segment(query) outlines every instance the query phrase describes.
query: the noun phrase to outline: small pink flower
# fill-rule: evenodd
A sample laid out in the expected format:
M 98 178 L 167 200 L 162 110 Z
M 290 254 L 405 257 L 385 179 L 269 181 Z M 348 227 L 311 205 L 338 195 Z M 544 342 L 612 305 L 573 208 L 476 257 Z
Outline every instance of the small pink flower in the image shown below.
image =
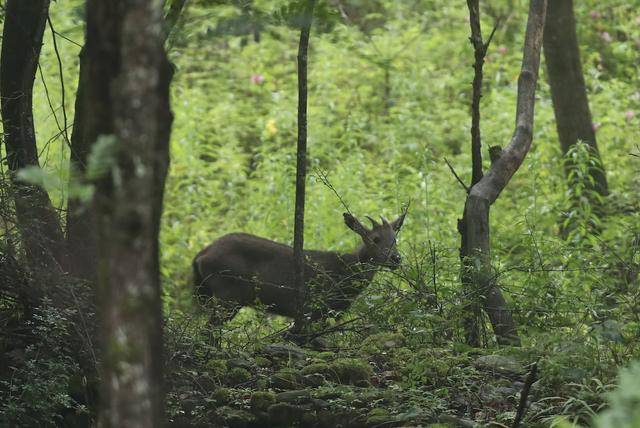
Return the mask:
M 606 43 L 611 43 L 613 39 L 612 40 L 612 36 L 609 33 L 605 31 L 600 34 L 601 39 Z
M 506 55 L 508 51 L 508 48 L 504 46 L 500 46 L 498 49 L 498 52 L 502 55 Z
M 625 113 L 625 117 L 627 121 L 631 121 L 634 117 L 635 116 L 635 112 L 632 110 L 627 110 Z
M 592 124 L 592 128 L 594 132 L 597 132 L 599 128 L 600 128 L 602 124 L 599 122 L 593 122 Z
M 602 17 L 602 14 L 598 11 L 592 10 L 594 11 L 590 11 L 589 16 L 593 19 L 598 19 Z
M 264 82 L 264 76 L 261 74 L 253 74 L 251 77 L 251 82 L 254 84 L 258 85 L 262 85 Z

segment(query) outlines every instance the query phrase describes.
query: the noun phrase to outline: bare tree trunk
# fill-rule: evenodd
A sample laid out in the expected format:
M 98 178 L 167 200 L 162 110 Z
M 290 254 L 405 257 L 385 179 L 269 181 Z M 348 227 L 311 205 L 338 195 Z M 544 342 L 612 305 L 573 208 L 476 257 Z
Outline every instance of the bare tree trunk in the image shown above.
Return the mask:
M 547 0 L 531 0 L 524 44 L 522 67 L 518 82 L 516 121 L 515 131 L 508 146 L 503 150 L 500 157 L 494 160 L 488 172 L 471 188 L 467 198 L 463 217 L 459 225 L 462 241 L 461 255 L 463 256 L 464 270 L 478 295 L 470 298 L 481 298 L 485 312 L 489 315 L 498 342 L 502 344 L 519 344 L 516 325 L 511 314 L 506 308 L 506 303 L 498 286 L 491 266 L 490 251 L 489 209 L 522 163 L 531 146 L 534 114 L 535 95 Z M 478 343 L 477 326 L 467 330 L 467 341 L 474 345 Z
M 6 149 L 9 169 L 12 173 L 17 220 L 27 258 L 38 279 L 32 290 L 32 297 L 36 298 L 44 293 L 48 276 L 63 273 L 66 263 L 65 245 L 58 216 L 45 190 L 39 187 L 21 182 L 15 179 L 15 173 L 22 168 L 39 165 L 32 109 L 32 92 L 49 6 L 49 0 L 8 0 L 6 6 L 0 65 L 0 88 L 2 116 Z
M 108 86 L 91 80 L 102 76 L 101 70 L 97 69 L 99 61 L 96 57 L 102 54 L 96 50 L 88 50 L 86 45 L 81 51 L 80 56 L 79 78 L 76 98 L 74 123 L 71 141 L 71 154 L 70 158 L 71 176 L 80 179 L 86 171 L 87 160 L 93 146 L 100 135 L 107 135 L 112 133 L 112 110 L 102 102 L 108 98 Z M 78 199 L 69 198 L 68 205 L 67 228 L 67 244 L 70 256 L 69 264 L 71 273 L 76 276 L 91 281 L 95 281 L 97 274 L 97 253 L 95 220 L 90 209 Z M 189 0 L 173 0 L 165 18 L 164 33 L 163 39 L 167 39 L 176 25 L 182 12 Z
M 549 2 L 544 33 L 544 51 L 558 134 L 562 153 L 566 154 L 578 141 L 582 141 L 590 146 L 593 155 L 600 158 L 591 116 L 581 64 L 572 0 L 554 0 Z M 593 184 L 588 179 L 585 185 L 603 196 L 608 195 L 608 188 L 606 176 L 604 169 L 592 168 L 591 173 Z
M 101 140 L 113 155 L 113 159 L 104 159 L 109 172 L 98 179 L 94 200 L 98 234 L 98 277 L 103 355 L 100 427 L 159 427 L 163 425 L 162 352 L 162 327 L 158 240 L 164 182 L 169 162 L 168 147 L 172 117 L 169 107 L 170 67 L 163 48 L 164 36 L 161 5 L 154 0 L 89 0 L 87 4 L 87 30 L 86 53 L 91 60 L 88 83 L 91 92 L 102 105 L 88 104 L 87 116 L 91 116 L 93 107 L 105 109 L 104 116 L 110 120 L 102 130 L 109 136 Z
M 297 312 L 295 320 L 295 330 L 300 331 L 305 324 L 305 304 L 308 294 L 307 285 L 304 280 L 304 220 L 305 198 L 307 155 L 307 59 L 309 38 L 315 0 L 308 0 L 304 11 L 299 43 L 298 58 L 298 127 L 295 210 L 294 219 L 294 271 L 295 285 L 297 292 Z

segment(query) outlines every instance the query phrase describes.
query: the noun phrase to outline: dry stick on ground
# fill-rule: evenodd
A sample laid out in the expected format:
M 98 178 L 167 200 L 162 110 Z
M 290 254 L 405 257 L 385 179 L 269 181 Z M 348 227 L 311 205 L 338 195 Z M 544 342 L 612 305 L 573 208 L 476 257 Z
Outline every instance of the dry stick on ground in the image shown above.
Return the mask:
M 306 285 L 304 281 L 304 255 L 303 251 L 304 245 L 304 219 L 307 149 L 307 63 L 309 38 L 315 0 L 308 0 L 304 5 L 299 43 L 298 59 L 298 129 L 297 152 L 296 185 L 296 192 L 294 222 L 294 243 L 293 247 L 294 257 L 294 271 L 295 285 L 298 292 L 296 297 L 297 313 L 295 318 L 294 331 L 299 332 L 304 326 L 304 303 L 308 294 Z
M 459 223 L 459 230 L 462 236 L 461 254 L 463 261 L 463 279 L 468 287 L 474 286 L 483 298 L 484 311 L 488 314 L 499 344 L 519 344 L 516 325 L 511 313 L 506 307 L 506 302 L 492 274 L 490 254 L 489 215 L 490 208 L 522 163 L 532 144 L 535 92 L 540 61 L 540 56 L 547 0 L 531 0 L 530 4 L 523 51 L 522 67 L 518 82 L 517 105 L 515 130 L 510 142 L 480 181 L 473 186 L 466 200 L 463 218 Z M 467 326 L 467 340 L 474 345 L 479 343 L 476 326 Z
M 521 392 L 520 400 L 515 419 L 513 423 L 512 428 L 518 428 L 524 416 L 527 409 L 526 403 L 532 384 L 535 382 L 537 374 L 537 361 L 532 364 L 529 373 L 525 381 L 525 383 Z

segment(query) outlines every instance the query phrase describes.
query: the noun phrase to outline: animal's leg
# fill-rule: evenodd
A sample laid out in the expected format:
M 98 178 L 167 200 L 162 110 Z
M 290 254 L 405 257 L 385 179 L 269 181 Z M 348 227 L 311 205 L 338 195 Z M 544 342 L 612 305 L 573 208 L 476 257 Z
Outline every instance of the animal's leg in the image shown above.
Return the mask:
M 215 327 L 219 327 L 234 318 L 235 316 L 241 308 L 241 307 L 238 303 L 230 301 L 222 301 L 218 300 L 215 305 L 211 305 L 210 310 L 210 324 Z
M 218 300 L 215 302 L 209 302 L 209 321 L 211 328 L 213 346 L 217 348 L 221 348 L 222 338 L 224 331 L 223 327 L 225 323 L 231 320 L 237 313 L 240 309 L 242 307 L 235 302 Z

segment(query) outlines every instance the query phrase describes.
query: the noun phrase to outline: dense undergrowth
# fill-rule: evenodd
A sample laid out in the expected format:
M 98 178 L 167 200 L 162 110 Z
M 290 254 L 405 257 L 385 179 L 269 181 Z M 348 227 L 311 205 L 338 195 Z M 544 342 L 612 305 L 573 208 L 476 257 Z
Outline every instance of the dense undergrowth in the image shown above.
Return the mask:
M 295 163 L 297 32 L 279 19 L 280 0 L 254 0 L 248 30 L 240 8 L 214 1 L 194 0 L 170 41 L 170 57 L 176 68 L 171 97 L 175 117 L 161 238 L 164 295 L 168 418 L 174 426 L 447 426 L 511 426 L 529 363 L 538 362 L 540 372 L 532 391 L 525 426 L 567 426 L 638 427 L 637 366 L 622 372 L 621 388 L 609 398 L 613 409 L 593 420 L 607 405 L 607 393 L 615 388 L 617 371 L 639 357 L 640 321 L 640 160 L 629 153 L 640 153 L 640 3 L 614 0 L 574 2 L 584 71 L 600 149 L 611 192 L 600 211 L 587 204 L 571 204 L 588 190 L 566 183 L 543 64 L 538 91 L 533 149 L 492 210 L 492 257 L 498 279 L 517 320 L 523 344 L 520 348 L 497 348 L 489 329 L 484 331 L 484 349 L 463 346 L 457 222 L 466 196 L 443 160 L 448 159 L 463 179 L 470 180 L 469 113 L 473 59 L 465 3 L 430 0 L 399 2 L 377 0 L 347 2 L 346 20 L 327 6 L 313 30 L 310 44 L 309 119 L 310 176 L 308 185 L 305 243 L 310 248 L 350 251 L 358 242 L 342 223 L 343 202 L 356 214 L 395 216 L 410 201 L 410 211 L 400 236 L 403 269 L 380 274 L 345 317 L 318 328 L 344 327 L 322 336 L 315 350 L 282 343 L 279 333 L 290 321 L 246 308 L 221 330 L 208 328 L 205 315 L 192 299 L 190 259 L 204 246 L 223 233 L 241 230 L 286 243 L 292 242 Z M 81 426 L 91 418 L 85 394 L 93 388 L 62 344 L 78 330 L 67 321 L 75 316 L 39 308 L 36 343 L 4 358 L 13 369 L 0 383 L 0 425 L 22 422 Z M 515 97 L 527 1 L 504 0 L 483 6 L 483 27 L 488 32 L 498 16 L 501 22 L 488 52 L 481 108 L 484 147 L 507 144 L 514 127 Z M 62 210 L 68 175 L 68 152 L 52 111 L 60 117 L 59 69 L 47 34 L 35 100 L 36 128 L 46 171 L 60 179 L 48 189 Z M 79 46 L 83 38 L 80 0 L 52 4 L 52 21 L 61 36 L 67 117 L 72 117 Z M 572 152 L 575 177 L 598 165 L 580 144 Z M 7 296 L 0 307 L 9 313 L 12 306 Z M 50 109 L 43 82 L 54 105 Z

